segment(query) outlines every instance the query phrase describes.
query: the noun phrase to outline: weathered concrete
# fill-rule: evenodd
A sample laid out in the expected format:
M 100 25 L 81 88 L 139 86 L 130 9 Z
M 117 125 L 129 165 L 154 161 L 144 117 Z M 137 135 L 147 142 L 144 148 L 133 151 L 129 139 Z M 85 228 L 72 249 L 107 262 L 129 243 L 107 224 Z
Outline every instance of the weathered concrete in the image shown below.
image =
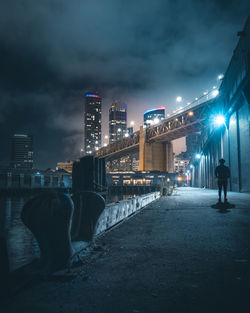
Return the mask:
M 169 173 L 174 173 L 173 146 L 171 142 L 154 142 L 148 143 L 146 137 L 146 130 L 141 125 L 140 129 L 139 152 L 139 171 L 165 171 Z
M 91 313 L 171 313 L 175 312 L 190 313 L 225 313 L 248 313 L 250 302 L 249 296 L 250 274 L 249 268 L 250 248 L 250 194 L 228 193 L 228 200 L 235 204 L 235 208 L 228 210 L 218 210 L 210 207 L 217 201 L 217 192 L 208 190 L 183 188 L 178 190 L 173 196 L 161 198 L 149 205 L 127 221 L 107 233 L 98 240 L 99 247 L 87 258 L 83 260 L 84 264 L 75 269 L 70 275 L 59 275 L 50 281 L 45 281 L 25 290 L 0 309 L 4 313 L 20 312 L 31 313 L 59 312 L 66 313 L 86 312 Z
M 148 194 L 135 197 L 131 199 L 120 201 L 118 203 L 114 203 L 108 204 L 98 220 L 95 235 L 100 235 L 100 234 L 128 217 L 145 206 L 152 202 L 160 197 L 160 192 L 153 192 Z

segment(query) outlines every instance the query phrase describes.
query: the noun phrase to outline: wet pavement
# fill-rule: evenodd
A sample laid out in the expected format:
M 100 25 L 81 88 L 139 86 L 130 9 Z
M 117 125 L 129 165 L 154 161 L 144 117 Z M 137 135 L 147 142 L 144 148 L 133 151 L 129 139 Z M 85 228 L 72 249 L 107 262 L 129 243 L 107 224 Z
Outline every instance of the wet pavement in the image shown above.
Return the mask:
M 82 264 L 72 269 L 71 273 L 62 272 L 49 279 L 38 283 L 20 292 L 1 308 L 1 312 L 47 313 L 51 312 L 74 313 L 80 312 L 95 313 L 162 313 L 180 312 L 187 313 L 200 312 L 210 313 L 225 312 L 250 313 L 250 194 L 228 193 L 228 199 L 231 205 L 224 208 L 214 206 L 217 201 L 217 192 L 209 190 L 190 188 L 180 188 L 170 197 L 164 197 L 149 205 L 134 216 L 105 234 L 97 240 L 97 248 L 82 259 Z

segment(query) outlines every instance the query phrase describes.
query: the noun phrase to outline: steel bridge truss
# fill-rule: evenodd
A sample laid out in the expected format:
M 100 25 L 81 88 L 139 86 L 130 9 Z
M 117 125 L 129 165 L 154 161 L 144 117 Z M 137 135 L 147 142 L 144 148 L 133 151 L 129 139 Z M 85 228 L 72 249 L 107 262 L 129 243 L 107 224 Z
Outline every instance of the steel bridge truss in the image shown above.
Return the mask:
M 145 129 L 146 133 L 146 141 L 149 142 L 162 141 L 169 142 L 176 139 L 201 131 L 202 127 L 204 127 L 208 119 L 209 113 L 214 104 L 215 100 L 213 99 L 188 109 L 160 122 L 160 123 L 154 126 L 151 126 Z M 130 153 L 139 149 L 140 131 L 137 131 L 128 137 L 120 139 L 113 143 L 106 146 L 95 152 L 95 156 L 97 157 L 110 159 L 114 158 L 118 158 L 126 154 Z

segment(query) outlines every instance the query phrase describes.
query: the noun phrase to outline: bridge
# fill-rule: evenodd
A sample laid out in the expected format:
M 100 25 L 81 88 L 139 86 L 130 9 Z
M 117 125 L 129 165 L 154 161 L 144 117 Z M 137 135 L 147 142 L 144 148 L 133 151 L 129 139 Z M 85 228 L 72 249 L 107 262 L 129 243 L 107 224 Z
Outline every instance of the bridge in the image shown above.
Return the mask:
M 165 119 L 156 125 L 145 128 L 141 126 L 139 131 L 135 132 L 128 137 L 125 137 L 105 147 L 95 152 L 95 157 L 104 158 L 107 160 L 117 159 L 125 155 L 139 152 L 139 170 L 144 171 L 151 170 L 151 171 L 155 170 L 173 172 L 173 150 L 171 141 L 194 133 L 200 132 L 202 128 L 206 127 L 208 120 L 209 113 L 215 108 L 216 99 L 215 96 L 215 90 L 211 90 L 210 92 L 193 102 L 166 119 Z
M 240 37 L 238 44 L 234 51 L 232 58 L 226 71 L 220 87 L 218 96 L 212 89 L 211 91 L 158 124 L 147 128 L 142 127 L 128 138 L 124 138 L 103 148 L 95 152 L 95 156 L 108 160 L 114 160 L 136 152 L 139 156 L 139 170 L 144 171 L 153 170 L 173 172 L 173 154 L 172 141 L 179 138 L 201 131 L 202 142 L 199 149 L 201 156 L 201 160 L 193 160 L 192 181 L 192 185 L 199 187 L 216 188 L 216 180 L 214 176 L 214 171 L 219 159 L 225 158 L 231 170 L 230 189 L 234 191 L 239 191 L 250 192 L 250 126 L 249 122 L 250 118 L 250 19 L 249 17 L 243 31 L 238 34 Z M 216 115 L 222 114 L 225 121 L 219 126 L 214 125 L 213 120 Z

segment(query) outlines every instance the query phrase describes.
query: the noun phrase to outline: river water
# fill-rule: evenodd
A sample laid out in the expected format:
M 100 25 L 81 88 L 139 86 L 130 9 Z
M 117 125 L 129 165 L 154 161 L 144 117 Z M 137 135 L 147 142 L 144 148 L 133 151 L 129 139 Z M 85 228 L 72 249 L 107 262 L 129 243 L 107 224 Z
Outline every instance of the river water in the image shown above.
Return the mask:
M 20 217 L 21 217 L 22 208 L 26 201 L 33 197 L 33 195 L 28 195 L 24 197 L 20 196 L 16 196 L 6 197 L 0 196 L 0 233 L 3 233 L 6 239 L 8 252 L 10 270 L 13 271 L 31 262 L 40 256 L 38 244 L 36 240 L 32 234 L 22 222 Z M 106 203 L 116 202 L 125 199 L 131 198 L 136 195 L 111 195 L 107 198 Z

